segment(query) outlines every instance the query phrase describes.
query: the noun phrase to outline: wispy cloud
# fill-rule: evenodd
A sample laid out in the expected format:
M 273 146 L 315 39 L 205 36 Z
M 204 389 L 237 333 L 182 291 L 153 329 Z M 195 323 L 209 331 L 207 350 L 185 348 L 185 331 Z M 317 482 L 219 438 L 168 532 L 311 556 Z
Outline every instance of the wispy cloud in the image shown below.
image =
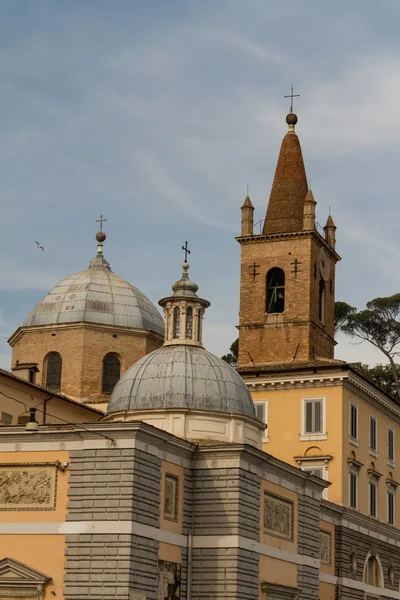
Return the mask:
M 11 292 L 2 303 L 6 309 L 27 290 L 48 290 L 61 278 L 84 268 L 94 252 L 95 219 L 102 211 L 107 217 L 107 254 L 118 268 L 123 256 L 126 275 L 149 286 L 155 299 L 166 294 L 164 272 L 155 280 L 148 275 L 149 259 L 158 265 L 182 245 L 170 237 L 189 231 L 201 250 L 197 257 L 197 277 L 207 298 L 207 285 L 218 286 L 222 255 L 225 280 L 220 295 L 215 290 L 208 337 L 210 350 L 225 352 L 236 333 L 239 256 L 233 237 L 240 229 L 240 206 L 249 183 L 257 220 L 264 216 L 280 143 L 286 129 L 284 118 L 290 103 L 282 98 L 292 83 L 300 88 L 298 131 L 318 204 L 319 221 L 330 205 L 338 226 L 338 250 L 345 258 L 338 268 L 338 289 L 345 300 L 358 305 L 385 290 L 397 285 L 398 242 L 397 157 L 400 114 L 396 105 L 399 89 L 400 45 L 397 28 L 399 11 L 393 2 L 382 12 L 379 6 L 337 1 L 334 6 L 314 1 L 309 6 L 284 0 L 234 0 L 158 3 L 157 19 L 151 2 L 120 3 L 117 10 L 107 2 L 50 3 L 38 0 L 22 9 L 14 1 L 0 6 L 0 117 L 2 128 L 0 147 L 0 183 L 3 200 L 0 273 L 0 289 Z M 47 244 L 45 261 L 30 248 L 35 239 Z M 146 230 L 147 226 L 158 232 L 156 245 Z M 144 248 L 148 261 L 140 259 Z

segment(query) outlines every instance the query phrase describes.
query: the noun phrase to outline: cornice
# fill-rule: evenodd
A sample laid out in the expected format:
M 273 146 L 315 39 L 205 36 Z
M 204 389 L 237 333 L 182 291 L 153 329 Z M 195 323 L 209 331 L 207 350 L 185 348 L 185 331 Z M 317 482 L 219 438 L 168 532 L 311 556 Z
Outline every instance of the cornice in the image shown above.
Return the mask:
M 337 505 L 326 500 L 321 500 L 321 518 L 330 517 L 335 525 L 351 529 L 356 529 L 359 533 L 399 546 L 400 544 L 400 529 L 371 517 L 353 509 L 341 505 Z
M 261 477 L 264 470 L 280 479 L 285 478 L 295 484 L 303 487 L 306 485 L 316 491 L 320 492 L 331 485 L 331 483 L 289 464 L 278 459 L 262 450 L 258 449 L 246 444 L 230 444 L 224 445 L 214 444 L 210 446 L 199 446 L 199 458 L 220 459 L 230 457 L 242 458 L 259 470 Z
M 82 321 L 81 322 L 67 323 L 60 323 L 47 325 L 21 326 L 13 333 L 7 341 L 11 347 L 19 340 L 24 333 L 59 330 L 59 331 L 66 330 L 82 329 L 103 331 L 108 333 L 110 332 L 122 334 L 133 335 L 144 337 L 153 337 L 163 342 L 163 336 L 153 331 L 145 329 L 113 325 L 94 323 Z
M 286 233 L 264 234 L 256 234 L 245 236 L 239 236 L 235 238 L 241 245 L 255 243 L 262 241 L 277 241 L 285 239 L 298 238 L 311 238 L 315 240 L 320 247 L 324 246 L 335 263 L 341 260 L 340 256 L 316 230 L 309 230 L 305 231 L 302 231 Z
M 386 411 L 391 416 L 395 416 L 400 422 L 400 405 L 393 399 L 386 395 L 383 391 L 381 393 L 374 385 L 369 383 L 352 371 L 349 371 L 346 379 L 344 382 L 344 386 L 363 396 L 367 400 L 378 405 L 382 409 Z
M 13 426 L 0 428 L 0 443 L 21 443 L 26 444 L 32 442 L 36 444 L 42 442 L 48 444 L 49 442 L 69 439 L 74 441 L 89 440 L 98 440 L 100 436 L 105 438 L 104 442 L 107 447 L 114 447 L 113 441 L 118 449 L 118 440 L 137 439 L 149 445 L 157 444 L 159 450 L 172 451 L 176 455 L 191 459 L 198 446 L 146 423 L 140 422 L 118 423 L 100 422 L 84 424 L 58 425 L 40 425 L 37 432 L 27 432 L 24 427 Z
M 348 368 L 345 368 L 335 372 L 318 373 L 318 368 L 316 368 L 314 373 L 297 373 L 292 371 L 260 373 L 260 377 L 251 376 L 243 377 L 250 390 L 254 392 L 267 391 L 275 391 L 278 389 L 306 389 L 310 387 L 321 387 L 321 385 L 328 387 L 335 386 L 342 386 L 355 392 L 366 400 L 375 404 L 388 413 L 391 417 L 395 416 L 400 422 L 400 404 L 356 373 Z

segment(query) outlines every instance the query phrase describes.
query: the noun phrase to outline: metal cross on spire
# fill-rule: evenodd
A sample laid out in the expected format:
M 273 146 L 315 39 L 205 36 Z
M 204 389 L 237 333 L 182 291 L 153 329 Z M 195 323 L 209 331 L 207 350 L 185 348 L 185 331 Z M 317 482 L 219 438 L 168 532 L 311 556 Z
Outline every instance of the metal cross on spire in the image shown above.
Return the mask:
M 187 257 L 189 253 L 190 255 L 190 250 L 188 248 L 188 242 L 186 241 L 184 246 L 182 246 L 182 250 L 184 250 L 185 254 L 185 264 L 187 261 Z
M 296 97 L 300 97 L 300 94 L 294 94 L 293 91 L 294 89 L 292 84 L 291 89 L 291 93 L 290 95 L 286 95 L 283 97 L 287 98 L 291 98 L 290 114 L 291 113 L 293 113 L 293 98 Z
M 105 222 L 108 220 L 103 218 L 103 215 L 100 215 L 100 219 L 95 221 L 100 223 L 100 230 L 102 233 L 102 228 L 103 222 Z

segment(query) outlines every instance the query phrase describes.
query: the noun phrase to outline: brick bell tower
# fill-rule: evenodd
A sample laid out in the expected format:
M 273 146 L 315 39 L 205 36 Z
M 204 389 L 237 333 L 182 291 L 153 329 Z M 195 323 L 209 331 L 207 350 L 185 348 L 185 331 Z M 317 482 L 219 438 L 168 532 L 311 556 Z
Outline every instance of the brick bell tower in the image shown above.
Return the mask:
M 248 195 L 242 207 L 242 221 L 241 236 L 237 238 L 241 246 L 240 311 L 239 330 L 239 370 L 256 367 L 271 366 L 278 363 L 308 362 L 334 359 L 334 313 L 335 265 L 340 258 L 335 249 L 335 227 L 332 217 L 328 217 L 325 227 L 320 227 L 316 222 L 315 216 L 316 202 L 308 185 L 299 139 L 295 131 L 297 116 L 292 112 L 285 117 L 289 129 L 282 142 L 262 233 L 256 236 L 253 231 L 253 206 Z

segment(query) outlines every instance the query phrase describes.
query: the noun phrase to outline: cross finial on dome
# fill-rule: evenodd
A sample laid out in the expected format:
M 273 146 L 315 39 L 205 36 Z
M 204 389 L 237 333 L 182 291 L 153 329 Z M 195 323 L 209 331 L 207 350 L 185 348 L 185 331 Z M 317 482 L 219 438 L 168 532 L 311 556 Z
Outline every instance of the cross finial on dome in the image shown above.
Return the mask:
M 100 219 L 96 220 L 96 223 L 100 222 L 100 230 L 96 235 L 96 239 L 98 242 L 98 248 L 97 250 L 98 254 L 102 255 L 103 253 L 103 242 L 104 242 L 106 238 L 106 234 L 104 233 L 102 229 L 103 225 L 103 222 L 106 222 L 108 220 L 103 218 L 103 215 L 100 215 Z
M 184 263 L 187 264 L 188 264 L 187 260 L 188 254 L 192 253 L 191 252 L 188 248 L 188 243 L 189 242 L 185 241 L 185 245 L 181 247 L 183 251 L 184 249 L 185 255 Z
M 103 252 L 103 244 L 106 239 L 106 235 L 103 231 L 103 223 L 107 221 L 107 219 L 103 218 L 103 215 L 100 215 L 100 219 L 96 220 L 96 223 L 100 223 L 100 229 L 95 236 L 98 243 L 97 248 L 97 254 L 95 258 L 91 260 L 89 264 L 89 268 L 105 269 L 110 270 L 110 265 L 104 257 Z

